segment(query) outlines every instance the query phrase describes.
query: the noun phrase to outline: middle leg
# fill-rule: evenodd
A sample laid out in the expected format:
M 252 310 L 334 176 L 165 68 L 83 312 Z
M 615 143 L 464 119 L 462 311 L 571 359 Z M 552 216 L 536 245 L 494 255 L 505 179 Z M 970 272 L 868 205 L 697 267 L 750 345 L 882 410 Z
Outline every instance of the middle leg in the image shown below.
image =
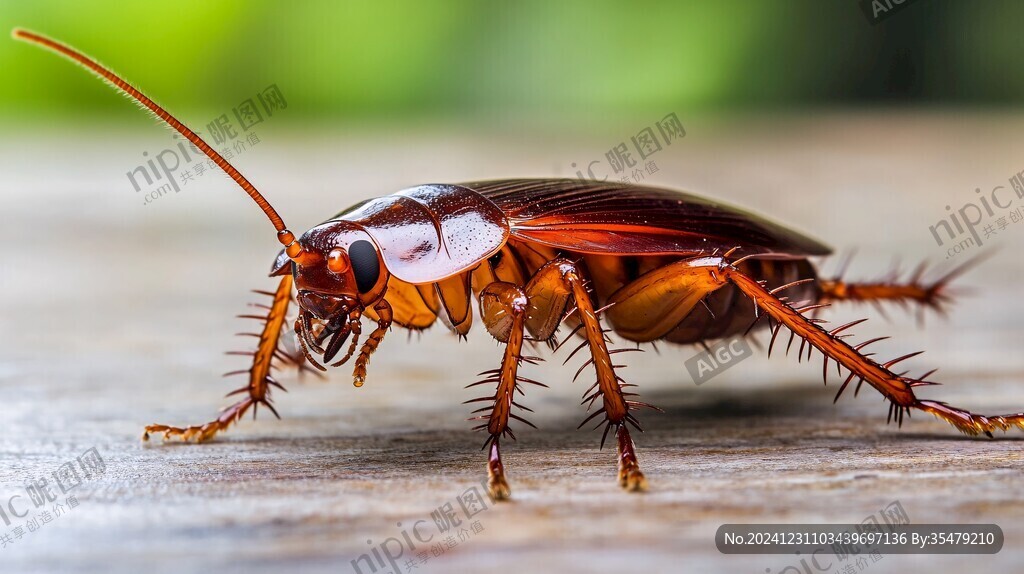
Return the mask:
M 626 422 L 640 428 L 631 410 L 648 405 L 626 398 L 631 394 L 623 391 L 624 382 L 616 375 L 611 356 L 619 351 L 608 349 L 605 334 L 579 269 L 573 262 L 560 257 L 542 266 L 522 288 L 511 283 L 497 281 L 489 284 L 480 293 L 481 316 L 488 332 L 506 345 L 501 367 L 484 373 L 484 379 L 469 386 L 498 383 L 494 396 L 481 397 L 467 402 L 485 401 L 493 403 L 474 412 L 490 411 L 473 419 L 487 421 L 476 428 L 490 433 L 484 447 L 490 446 L 488 465 L 490 494 L 496 499 L 507 498 L 509 491 L 500 457 L 499 440 L 506 435 L 515 438 L 508 427 L 509 418 L 534 426 L 523 418 L 511 412 L 513 407 L 529 410 L 513 401 L 515 392 L 522 393 L 520 382 L 547 386 L 518 375 L 519 362 L 532 362 L 535 358 L 522 356 L 524 331 L 528 331 L 534 340 L 550 340 L 565 317 L 569 303 L 575 303 L 574 313 L 585 340 L 578 350 L 588 346 L 591 357 L 578 372 L 593 364 L 598 380 L 584 394 L 583 404 L 592 405 L 601 399 L 601 408 L 585 419 L 579 427 L 604 414 L 605 438 L 611 428 L 615 426 L 618 451 L 618 479 L 621 486 L 630 491 L 646 490 L 646 479 L 640 470 L 635 448 Z
M 642 431 L 633 413 L 636 408 L 651 406 L 629 398 L 632 394 L 623 389 L 629 386 L 616 374 L 612 356 L 617 353 L 636 350 L 632 348 L 609 350 L 607 337 L 599 318 L 600 310 L 596 309 L 580 268 L 573 262 L 565 258 L 556 258 L 537 271 L 527 286 L 527 294 L 530 300 L 532 313 L 526 325 L 536 339 L 547 339 L 553 336 L 555 328 L 565 319 L 570 319 L 577 324 L 572 334 L 580 333 L 584 340 L 568 357 L 587 347 L 591 356 L 580 368 L 576 376 L 580 375 L 587 366 L 593 365 L 597 380 L 584 392 L 583 404 L 587 405 L 588 410 L 600 400 L 602 407 L 589 415 L 579 426 L 583 426 L 597 417 L 604 416 L 598 425 L 605 424 L 602 447 L 610 430 L 615 429 L 618 454 L 618 483 L 628 491 L 641 491 L 647 488 L 646 478 L 640 469 L 635 447 L 626 423 Z M 565 311 L 570 301 L 576 308 L 566 316 Z
M 523 393 L 518 383 L 529 381 L 518 376 L 518 365 L 525 358 L 521 355 L 524 336 L 524 329 L 528 300 L 522 289 L 512 283 L 494 282 L 483 289 L 479 296 L 482 319 L 489 333 L 505 345 L 501 367 L 481 373 L 485 378 L 468 386 L 470 387 L 497 382 L 494 395 L 471 399 L 465 403 L 488 402 L 493 404 L 474 410 L 473 414 L 491 411 L 486 414 L 480 414 L 469 419 L 485 421 L 473 430 L 486 430 L 489 436 L 484 445 L 484 449 L 490 447 L 488 458 L 488 488 L 490 496 L 495 500 L 508 499 L 511 491 L 506 479 L 500 453 L 500 437 L 507 436 L 514 440 L 515 436 L 508 426 L 510 417 L 533 426 L 533 425 L 512 412 L 513 407 L 529 410 L 515 402 L 515 392 Z

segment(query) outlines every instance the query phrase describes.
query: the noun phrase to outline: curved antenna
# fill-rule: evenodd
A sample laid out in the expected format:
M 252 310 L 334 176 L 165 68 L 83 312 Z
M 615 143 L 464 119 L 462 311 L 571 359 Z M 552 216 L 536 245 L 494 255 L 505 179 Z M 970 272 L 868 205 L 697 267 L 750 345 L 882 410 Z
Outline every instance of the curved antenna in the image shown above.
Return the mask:
M 15 27 L 11 35 L 16 39 L 40 45 L 83 66 L 114 87 L 122 91 L 153 112 L 156 116 L 178 132 L 198 148 L 229 176 L 251 197 L 267 216 L 278 232 L 278 240 L 286 246 L 289 257 L 297 262 L 303 251 L 295 236 L 286 227 L 281 217 L 258 190 L 233 166 L 197 134 L 178 120 L 163 108 L 110 70 L 86 55 L 71 47 L 36 33 Z

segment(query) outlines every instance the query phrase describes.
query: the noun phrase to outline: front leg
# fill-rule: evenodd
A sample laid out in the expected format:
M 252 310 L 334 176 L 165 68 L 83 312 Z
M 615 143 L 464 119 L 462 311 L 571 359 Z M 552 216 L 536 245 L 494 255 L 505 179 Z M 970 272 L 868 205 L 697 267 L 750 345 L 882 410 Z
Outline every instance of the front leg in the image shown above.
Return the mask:
M 568 290 L 576 306 L 576 313 L 585 341 L 579 348 L 588 346 L 591 357 L 580 370 L 577 375 L 588 365 L 593 364 L 597 379 L 585 394 L 584 403 L 588 403 L 588 409 L 600 398 L 602 407 L 582 422 L 580 426 L 603 414 L 605 428 L 602 446 L 609 430 L 615 427 L 618 451 L 618 484 L 628 491 L 637 492 L 647 490 L 647 481 L 640 469 L 634 443 L 627 427 L 627 422 L 640 430 L 639 424 L 631 411 L 638 407 L 651 407 L 647 404 L 625 398 L 629 395 L 623 391 L 623 386 L 629 386 L 616 374 L 611 355 L 616 351 L 609 351 L 605 333 L 579 270 L 573 262 L 563 259 L 555 259 L 541 270 L 551 269 L 542 276 L 548 281 L 548 289 L 553 291 Z
M 147 426 L 142 439 L 147 441 L 152 433 L 162 433 L 165 439 L 176 435 L 186 442 L 194 438 L 197 442 L 202 442 L 225 430 L 244 415 L 250 407 L 254 407 L 254 417 L 259 404 L 263 404 L 276 416 L 280 418 L 271 403 L 270 392 L 270 385 L 285 389 L 271 376 L 270 371 L 274 360 L 287 362 L 286 357 L 279 348 L 279 342 L 291 297 L 293 279 L 291 275 L 284 275 L 281 280 L 270 305 L 266 306 L 267 314 L 262 332 L 258 336 L 259 341 L 255 351 L 247 354 L 252 354 L 252 366 L 246 371 L 237 371 L 229 374 L 248 373 L 248 384 L 228 394 L 228 396 L 244 393 L 248 396 L 223 410 L 218 418 L 205 424 L 185 427 L 178 427 L 156 424 Z

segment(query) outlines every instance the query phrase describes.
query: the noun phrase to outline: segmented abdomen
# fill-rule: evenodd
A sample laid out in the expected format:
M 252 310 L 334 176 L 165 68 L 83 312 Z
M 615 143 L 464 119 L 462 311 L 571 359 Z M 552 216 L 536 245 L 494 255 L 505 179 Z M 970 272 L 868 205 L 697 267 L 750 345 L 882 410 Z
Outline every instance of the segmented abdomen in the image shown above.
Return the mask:
M 522 285 L 538 269 L 549 261 L 559 256 L 578 262 L 589 283 L 589 288 L 597 308 L 604 307 L 621 288 L 635 281 L 645 274 L 682 260 L 679 256 L 614 256 L 560 252 L 548 247 L 513 240 L 485 265 L 496 268 L 498 278 Z M 664 340 L 675 343 L 688 344 L 741 334 L 749 327 L 755 318 L 752 303 L 733 286 L 729 285 L 710 293 L 702 304 L 691 305 L 684 317 L 672 327 L 640 334 L 617 328 L 612 311 L 605 314 L 605 321 L 624 339 L 640 341 Z M 743 272 L 766 282 L 769 288 L 776 288 L 800 280 L 817 278 L 814 268 L 807 259 L 748 259 L 738 265 Z M 821 294 L 815 280 L 786 289 L 784 295 L 794 302 L 816 302 Z M 483 280 L 473 284 L 474 290 L 483 288 Z M 766 320 L 754 327 L 758 329 L 768 326 Z M 652 301 L 652 306 L 657 306 L 658 301 Z M 676 297 L 684 299 L 679 292 Z

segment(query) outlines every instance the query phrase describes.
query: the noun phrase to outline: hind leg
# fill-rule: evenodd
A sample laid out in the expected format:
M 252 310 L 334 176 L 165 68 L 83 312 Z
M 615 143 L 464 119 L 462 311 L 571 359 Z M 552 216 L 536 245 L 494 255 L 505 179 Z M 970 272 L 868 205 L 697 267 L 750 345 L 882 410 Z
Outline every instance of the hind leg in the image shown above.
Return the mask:
M 844 332 L 858 323 L 857 321 L 828 330 L 823 327 L 826 321 L 805 316 L 805 312 L 821 307 L 820 303 L 795 308 L 780 295 L 790 284 L 773 289 L 734 266 L 725 257 L 707 257 L 680 261 L 647 274 L 613 295 L 608 315 L 617 332 L 632 340 L 647 341 L 659 338 L 696 307 L 703 297 L 727 285 L 733 285 L 753 302 L 755 314 L 767 314 L 774 324 L 769 352 L 783 326 L 801 340 L 798 356 L 816 349 L 824 356 L 823 370 L 826 374 L 830 361 L 834 362 L 837 370 L 846 369 L 847 375 L 837 394 L 836 400 L 855 378 L 860 386 L 865 382 L 876 389 L 890 402 L 889 417 L 902 425 L 904 415 L 915 409 L 933 414 L 966 434 L 991 434 L 995 430 L 1006 430 L 1014 426 L 1024 429 L 1024 413 L 991 416 L 977 414 L 937 401 L 917 399 L 914 388 L 937 384 L 927 380 L 930 372 L 917 379 L 894 373 L 889 368 L 919 353 L 912 353 L 880 364 L 861 351 L 877 338 L 852 346 L 845 341 L 849 334 Z
M 889 302 L 903 306 L 916 305 L 922 310 L 931 309 L 941 314 L 945 312 L 953 297 L 949 287 L 952 282 L 985 258 L 974 258 L 952 269 L 936 279 L 924 280 L 926 264 L 921 262 L 904 280 L 899 278 L 900 274 L 898 270 L 892 271 L 887 277 L 874 281 L 849 282 L 842 278 L 846 265 L 844 264 L 834 279 L 819 279 L 816 284 L 820 292 L 820 302 L 870 302 L 881 312 L 882 308 L 878 303 Z
M 724 260 L 718 264 L 719 269 L 712 274 L 714 285 L 734 284 L 754 302 L 756 308 L 768 314 L 777 323 L 773 333 L 773 342 L 783 325 L 802 340 L 801 352 L 804 344 L 821 352 L 824 357 L 826 372 L 829 359 L 849 372 L 836 396 L 836 400 L 854 378 L 858 379 L 858 386 L 865 381 L 877 390 L 890 402 L 888 417 L 902 424 L 904 415 L 915 409 L 930 413 L 947 422 L 962 432 L 971 435 L 984 434 L 991 437 L 994 430 L 1007 430 L 1014 426 L 1024 429 L 1024 412 L 1005 415 L 981 415 L 937 401 L 917 399 L 913 388 L 937 384 L 926 380 L 933 370 L 919 378 L 908 377 L 892 372 L 889 367 L 920 353 L 911 353 L 880 364 L 860 351 L 877 338 L 851 347 L 838 333 L 857 323 L 850 323 L 828 331 L 822 327 L 823 321 L 804 316 L 803 311 L 818 307 L 811 305 L 797 310 L 755 279 L 742 273 Z

